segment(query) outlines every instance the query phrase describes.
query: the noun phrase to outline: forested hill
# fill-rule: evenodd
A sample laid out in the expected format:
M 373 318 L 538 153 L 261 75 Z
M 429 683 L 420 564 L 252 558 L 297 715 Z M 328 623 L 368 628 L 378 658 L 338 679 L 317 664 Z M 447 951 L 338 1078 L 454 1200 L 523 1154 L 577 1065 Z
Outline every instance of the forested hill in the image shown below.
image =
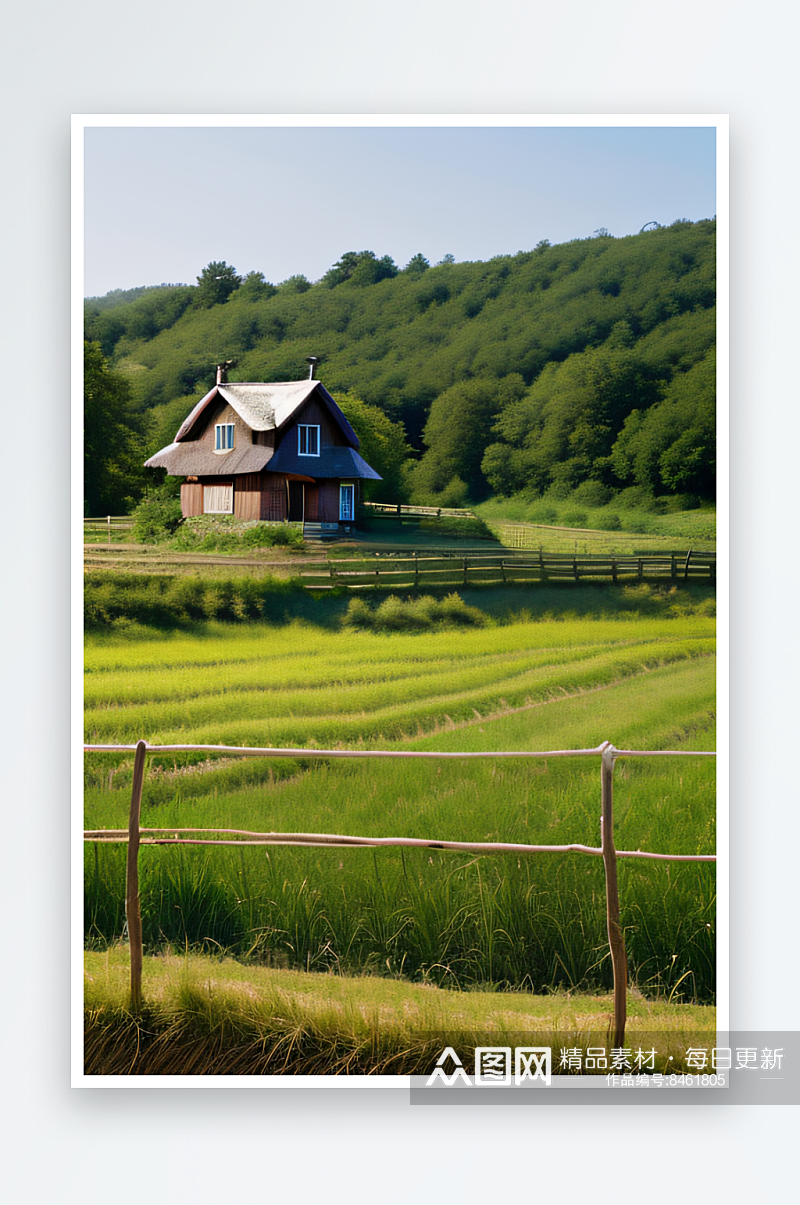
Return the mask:
M 306 376 L 306 355 L 320 357 L 319 377 L 335 397 L 345 392 L 381 409 L 393 422 L 402 422 L 415 455 L 406 475 L 407 489 L 418 500 L 449 502 L 594 480 L 616 489 L 639 484 L 659 494 L 689 492 L 711 498 L 714 486 L 715 342 L 715 221 L 680 222 L 619 240 L 605 235 L 477 262 L 429 264 L 421 254 L 402 270 L 369 252 L 347 253 L 316 285 L 297 275 L 275 287 L 254 271 L 243 280 L 225 263 L 209 265 L 196 284 L 123 291 L 86 301 L 86 339 L 99 342 L 112 368 L 129 380 L 133 410 L 151 412 L 150 449 L 169 442 L 191 406 L 213 383 L 215 363 L 234 359 L 230 381 L 289 380 Z

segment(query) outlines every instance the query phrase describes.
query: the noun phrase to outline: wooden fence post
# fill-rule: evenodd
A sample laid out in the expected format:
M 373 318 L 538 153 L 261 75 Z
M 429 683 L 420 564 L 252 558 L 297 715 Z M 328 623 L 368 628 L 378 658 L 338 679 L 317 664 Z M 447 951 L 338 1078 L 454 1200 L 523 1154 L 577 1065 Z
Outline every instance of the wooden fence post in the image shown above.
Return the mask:
M 687 554 L 684 569 L 684 580 L 688 580 L 688 576 L 690 560 L 692 554 L 692 550 L 690 549 Z
M 463 559 L 463 586 L 466 587 L 467 585 L 467 559 L 465 556 Z
M 627 963 L 623 935 L 621 931 L 617 877 L 617 862 L 613 831 L 613 788 L 614 746 L 607 742 L 601 756 L 602 853 L 606 880 L 607 928 L 612 961 L 614 990 L 614 1046 L 620 1049 L 624 1044 L 626 1017 Z
M 419 575 L 418 554 L 417 550 L 414 550 L 414 580 L 415 588 L 418 588 L 419 580 Z
M 139 1012 L 142 1002 L 142 990 L 141 986 L 143 958 L 142 932 L 138 872 L 138 855 L 140 840 L 140 821 L 141 803 L 147 743 L 141 740 L 137 743 L 134 762 L 132 793 L 129 820 L 126 889 L 126 912 L 130 950 L 131 976 L 131 1005 L 134 1012 Z

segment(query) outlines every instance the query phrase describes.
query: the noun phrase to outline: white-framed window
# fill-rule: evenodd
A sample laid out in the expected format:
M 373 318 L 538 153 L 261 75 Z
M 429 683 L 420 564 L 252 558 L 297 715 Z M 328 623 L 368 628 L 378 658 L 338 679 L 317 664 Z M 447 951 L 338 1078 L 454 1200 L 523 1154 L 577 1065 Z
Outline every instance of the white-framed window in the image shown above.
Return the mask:
M 298 425 L 298 455 L 303 456 L 314 456 L 318 457 L 320 454 L 320 429 L 319 425 Z
M 340 521 L 354 521 L 354 516 L 355 487 L 354 484 L 340 484 Z
M 226 451 L 233 449 L 234 445 L 234 423 L 215 424 L 215 452 Z
M 203 514 L 233 514 L 233 483 L 228 483 L 203 486 Z

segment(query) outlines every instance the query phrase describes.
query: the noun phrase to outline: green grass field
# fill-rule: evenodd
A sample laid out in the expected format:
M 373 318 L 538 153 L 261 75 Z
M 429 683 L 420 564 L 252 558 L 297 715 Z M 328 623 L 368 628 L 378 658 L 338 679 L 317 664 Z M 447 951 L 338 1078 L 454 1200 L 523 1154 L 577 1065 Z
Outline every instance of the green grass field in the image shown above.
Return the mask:
M 602 507 L 580 504 L 570 500 L 531 499 L 518 495 L 513 498 L 492 498 L 474 508 L 476 513 L 494 532 L 500 532 L 505 524 L 524 523 L 539 525 L 531 535 L 532 547 L 554 552 L 593 552 L 604 553 L 632 551 L 634 547 L 642 549 L 695 549 L 712 552 L 716 546 L 716 508 L 707 504 L 696 509 L 661 513 L 657 510 L 624 505 L 617 499 Z M 558 529 L 564 527 L 575 529 L 567 533 Z
M 702 589 L 661 593 L 646 586 L 618 589 L 631 608 L 603 611 L 610 591 L 576 588 L 536 594 L 541 610 L 522 612 L 520 591 L 497 592 L 485 628 L 384 634 L 340 628 L 344 602 L 332 599 L 294 623 L 204 624 L 191 631 L 90 635 L 86 655 L 86 736 L 89 743 L 192 743 L 270 746 L 513 751 L 592 747 L 609 738 L 618 748 L 709 750 L 714 747 L 714 624 Z M 606 989 L 611 985 L 601 860 L 573 855 L 477 857 L 423 850 L 149 848 L 140 853 L 145 948 L 220 949 L 271 967 L 391 976 L 452 987 Z M 599 759 L 446 763 L 227 759 L 195 754 L 151 755 L 141 822 L 146 827 L 213 827 L 463 840 L 599 844 Z M 649 997 L 709 1003 L 714 999 L 715 886 L 712 865 L 620 861 L 620 897 L 632 982 Z M 679 853 L 714 853 L 714 759 L 620 760 L 615 773 L 617 848 Z M 86 846 L 85 935 L 89 947 L 104 947 L 121 937 L 124 921 L 124 846 Z M 87 754 L 86 828 L 125 827 L 131 779 L 131 755 Z

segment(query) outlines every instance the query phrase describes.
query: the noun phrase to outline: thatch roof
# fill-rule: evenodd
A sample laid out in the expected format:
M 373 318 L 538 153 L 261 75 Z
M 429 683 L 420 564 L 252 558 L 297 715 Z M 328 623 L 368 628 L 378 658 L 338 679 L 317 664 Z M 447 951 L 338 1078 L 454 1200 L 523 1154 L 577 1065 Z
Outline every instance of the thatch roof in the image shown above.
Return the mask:
M 316 391 L 319 398 L 325 405 L 351 445 L 357 448 L 360 441 L 333 398 L 319 381 L 305 380 L 297 382 L 259 383 L 228 383 L 216 385 L 193 409 L 176 434 L 175 443 L 185 440 L 209 405 L 219 399 L 226 401 L 251 429 L 257 431 L 277 430 L 285 426 L 311 395 Z
M 246 445 L 221 455 L 216 453 L 206 444 L 196 441 L 180 444 L 174 443 L 162 449 L 145 462 L 145 467 L 164 467 L 171 476 L 211 476 L 228 477 L 235 474 L 260 472 L 268 463 L 275 452 L 272 448 L 256 445 Z

